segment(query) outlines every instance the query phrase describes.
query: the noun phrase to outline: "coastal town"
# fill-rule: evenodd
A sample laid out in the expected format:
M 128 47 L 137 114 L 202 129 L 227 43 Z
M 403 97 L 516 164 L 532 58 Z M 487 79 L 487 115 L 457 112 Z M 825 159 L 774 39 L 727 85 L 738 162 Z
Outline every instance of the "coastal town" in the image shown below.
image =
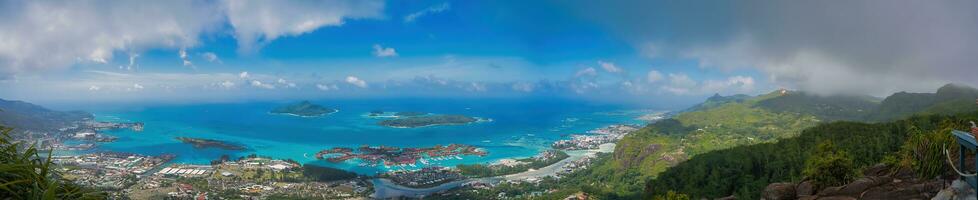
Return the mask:
M 613 125 L 589 131 L 585 134 L 571 136 L 570 140 L 554 142 L 554 150 L 544 151 L 535 156 L 523 159 L 504 159 L 487 165 L 488 169 L 494 169 L 500 172 L 487 177 L 469 175 L 455 166 L 439 166 L 427 161 L 439 159 L 458 159 L 464 156 L 484 156 L 490 153 L 471 145 L 454 144 L 419 147 L 362 146 L 357 148 L 336 147 L 317 152 L 315 158 L 330 162 L 344 162 L 352 159 L 374 166 L 384 165 L 394 167 L 388 171 L 374 176 L 364 176 L 342 171 L 329 172 L 324 175 L 310 175 L 310 169 L 317 166 L 297 162 L 253 155 L 234 159 L 224 156 L 204 165 L 197 164 L 169 163 L 174 159 L 173 155 L 150 156 L 125 153 L 102 152 L 65 156 L 53 156 L 51 161 L 59 166 L 55 169 L 70 181 L 107 192 L 113 197 L 130 199 L 181 198 L 238 199 L 264 199 L 273 197 L 296 198 L 386 198 L 396 196 L 416 198 L 437 195 L 448 195 L 456 192 L 489 189 L 501 184 L 537 183 L 547 178 L 559 178 L 564 175 L 587 167 L 601 149 L 608 150 L 608 146 L 636 128 L 629 125 Z M 416 193 L 389 193 L 391 187 L 413 189 L 424 191 Z M 383 194 L 375 192 L 376 187 L 387 188 Z M 556 148 L 569 142 L 573 143 L 572 147 Z M 408 166 L 422 166 L 414 169 L 398 168 Z M 374 186 L 378 183 L 388 183 Z
M 556 149 L 567 150 L 579 150 L 598 149 L 603 144 L 613 143 L 623 138 L 627 134 L 640 128 L 640 126 L 634 125 L 612 125 L 610 126 L 590 131 L 586 134 L 576 134 L 570 135 L 571 139 L 563 140 L 559 140 L 553 143 L 552 147 Z
M 103 133 L 106 131 L 111 131 L 125 129 L 129 129 L 136 132 L 142 131 L 145 125 L 140 122 L 100 122 L 90 119 L 83 120 L 68 122 L 66 126 L 51 130 L 18 130 L 21 134 L 16 134 L 15 140 L 24 141 L 29 141 L 36 145 L 40 149 L 64 150 L 69 151 L 89 150 L 97 147 L 99 143 L 114 142 L 119 138 Z M 65 141 L 72 141 L 69 144 Z
M 488 153 L 474 146 L 459 144 L 450 144 L 445 146 L 441 145 L 437 145 L 432 147 L 412 148 L 404 148 L 385 146 L 379 146 L 375 147 L 367 146 L 361 146 L 354 151 L 354 149 L 345 147 L 336 147 L 318 152 L 314 155 L 318 159 L 324 159 L 334 163 L 341 162 L 352 159 L 357 159 L 366 165 L 373 166 L 377 166 L 381 164 L 388 168 L 392 166 L 397 167 L 411 166 L 416 168 L 417 164 L 428 165 L 428 160 L 463 159 L 459 156 L 484 156 Z

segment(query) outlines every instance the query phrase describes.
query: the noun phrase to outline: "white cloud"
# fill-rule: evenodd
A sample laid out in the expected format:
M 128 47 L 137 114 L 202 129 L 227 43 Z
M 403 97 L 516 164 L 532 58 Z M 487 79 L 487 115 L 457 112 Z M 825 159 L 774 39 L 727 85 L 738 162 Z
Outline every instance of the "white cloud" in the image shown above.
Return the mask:
M 222 62 L 216 54 L 212 52 L 205 52 L 201 54 L 202 57 L 209 62 L 214 63 L 222 63 Z
M 684 74 L 676 74 L 670 73 L 668 75 L 669 79 L 669 83 L 660 87 L 661 89 L 671 93 L 682 95 L 691 93 L 697 91 L 697 82 L 689 77 L 688 75 Z
M 216 11 L 217 5 L 212 2 L 186 1 L 122 1 L 118 2 L 80 1 L 0 1 L 0 13 L 4 13 L 0 20 L 0 75 L 5 75 L 52 69 L 63 69 L 77 63 L 107 63 L 112 60 L 115 51 L 125 51 L 133 53 L 156 48 L 173 48 L 195 46 L 198 42 L 198 36 L 221 24 L 222 18 Z
M 471 82 L 469 86 L 465 89 L 469 91 L 481 92 L 485 92 L 487 91 L 487 87 L 485 83 L 483 83 Z
M 226 80 L 222 82 L 218 85 L 222 88 L 227 89 L 235 88 L 234 87 L 236 84 L 233 82 Z
M 384 2 L 377 0 L 277 1 L 206 1 L 176 0 L 170 1 L 6 1 L 0 2 L 0 49 L 0 79 L 18 74 L 39 71 L 64 69 L 79 63 L 107 64 L 112 61 L 115 52 L 124 51 L 133 55 L 150 49 L 182 49 L 197 46 L 202 35 L 216 33 L 233 32 L 241 51 L 250 52 L 280 37 L 298 35 L 309 32 L 321 27 L 342 25 L 346 19 L 381 18 Z M 189 66 L 193 64 L 185 56 L 181 56 L 184 65 Z M 221 30 L 228 26 L 233 30 Z
M 280 77 L 277 81 L 277 83 L 287 88 L 292 88 L 296 87 L 296 84 L 292 82 L 286 81 L 285 79 L 281 78 Z
M 366 88 L 368 87 L 367 83 L 363 80 L 362 80 L 357 77 L 353 76 L 350 76 L 346 77 L 345 81 L 350 84 L 361 88 Z
M 446 2 L 447 3 L 437 4 L 439 5 L 434 5 L 423 10 L 407 15 L 403 19 L 405 23 L 410 23 L 414 22 L 417 18 L 427 15 L 431 14 L 440 13 L 448 10 L 451 8 L 450 4 Z
M 131 90 L 136 91 L 143 90 L 144 88 L 145 87 L 137 83 L 135 83 L 131 88 Z
M 647 74 L 646 80 L 650 83 L 654 83 L 659 81 L 663 79 L 664 78 L 662 73 L 658 71 L 654 70 L 650 70 Z
M 260 88 L 269 89 L 275 89 L 275 86 L 270 84 L 263 83 L 257 80 L 253 80 L 250 82 L 251 86 L 252 86 Z
M 181 48 L 178 52 L 179 56 L 182 61 L 183 66 L 188 67 L 194 67 L 194 66 L 190 60 L 189 62 L 189 57 L 185 49 Z
M 316 84 L 316 86 L 319 90 L 326 91 L 337 90 L 339 89 L 337 85 L 335 84 Z
M 948 82 L 978 84 L 975 74 L 978 50 L 978 1 L 931 1 L 925 2 L 910 0 L 833 2 L 829 1 L 799 1 L 757 0 L 725 5 L 685 1 L 666 1 L 610 2 L 601 4 L 579 3 L 581 13 L 604 25 L 656 59 L 678 59 L 699 62 L 704 69 L 729 71 L 754 70 L 774 78 L 769 82 L 823 95 L 846 94 L 868 94 L 882 96 L 901 91 L 920 92 L 930 91 Z
M 97 91 L 101 90 L 101 87 L 93 85 L 92 85 L 87 89 L 90 91 Z
M 382 47 L 382 46 L 378 44 L 374 44 L 373 47 L 373 55 L 377 57 L 393 57 L 398 56 L 398 55 L 395 49 L 390 47 Z
M 592 89 L 596 89 L 600 86 L 595 82 L 593 81 L 583 81 L 579 82 L 575 82 L 570 84 L 570 88 L 576 93 L 578 94 L 582 94 Z
M 318 1 L 293 1 L 289 2 L 271 1 L 238 1 L 228 0 L 224 1 L 228 19 L 234 30 L 239 46 L 239 51 L 246 52 L 251 52 L 265 44 L 280 37 L 301 35 L 325 26 L 340 26 L 348 19 L 381 18 L 383 14 L 384 1 L 375 0 L 340 0 Z
M 597 73 L 596 69 L 592 67 L 589 67 L 578 71 L 575 73 L 575 77 L 592 76 L 596 76 L 597 74 Z
M 621 68 L 617 67 L 614 63 L 610 62 L 601 61 L 597 61 L 598 64 L 606 71 L 612 73 L 619 73 L 623 71 Z
M 671 85 L 676 86 L 689 88 L 690 87 L 694 87 L 698 84 L 697 83 L 687 75 L 682 73 L 676 74 L 672 73 L 668 74 L 670 82 Z
M 754 77 L 744 76 L 732 76 L 719 80 L 705 80 L 701 83 L 691 78 L 685 74 L 673 74 L 668 74 L 669 81 L 659 87 L 661 90 L 678 95 L 695 95 L 719 93 L 747 93 L 754 92 L 755 82 Z
M 753 90 L 755 82 L 752 77 L 742 76 L 733 76 L 728 78 L 725 80 L 710 80 L 704 81 L 703 86 L 703 91 L 722 91 L 730 89 L 734 90 L 736 92 L 747 92 Z
M 516 91 L 523 92 L 533 92 L 534 90 L 535 89 L 533 84 L 524 82 L 519 82 L 517 83 L 513 83 L 511 86 L 512 89 Z
M 130 52 L 129 59 L 129 63 L 127 67 L 126 66 L 126 70 L 131 71 L 138 68 L 138 65 L 136 65 L 136 59 L 140 56 L 139 54 L 131 53 Z
M 243 79 L 247 78 L 249 77 L 249 73 L 246 71 L 242 71 L 244 72 L 241 72 L 238 76 Z

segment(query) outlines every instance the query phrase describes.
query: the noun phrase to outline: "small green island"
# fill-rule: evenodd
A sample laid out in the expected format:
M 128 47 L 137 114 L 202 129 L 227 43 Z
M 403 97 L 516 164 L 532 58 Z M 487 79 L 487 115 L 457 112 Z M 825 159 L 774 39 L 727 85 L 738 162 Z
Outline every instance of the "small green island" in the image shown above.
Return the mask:
M 441 125 L 456 125 L 472 123 L 478 121 L 477 118 L 461 115 L 418 115 L 420 116 L 402 117 L 380 121 L 378 124 L 384 126 L 398 128 L 412 128 Z
M 334 113 L 338 111 L 338 110 L 314 104 L 308 101 L 303 101 L 298 103 L 287 105 L 273 109 L 270 113 L 277 114 L 285 114 L 303 117 L 317 117 L 326 115 Z
M 198 138 L 182 137 L 176 137 L 176 139 L 181 141 L 181 142 L 193 145 L 193 147 L 198 149 L 211 148 L 218 148 L 226 150 L 244 150 L 248 149 L 245 146 L 234 144 L 227 142 L 218 140 Z
M 400 117 L 412 117 L 426 115 L 430 114 L 426 112 L 408 111 L 401 111 L 403 112 L 398 112 L 394 114 L 395 116 Z

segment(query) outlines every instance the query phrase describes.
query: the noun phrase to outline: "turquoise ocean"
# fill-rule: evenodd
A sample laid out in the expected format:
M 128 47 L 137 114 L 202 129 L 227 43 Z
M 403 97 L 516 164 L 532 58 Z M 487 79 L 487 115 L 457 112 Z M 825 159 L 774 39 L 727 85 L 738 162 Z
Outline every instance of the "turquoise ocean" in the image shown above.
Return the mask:
M 292 159 L 302 163 L 328 166 L 370 175 L 380 172 L 397 169 L 415 169 L 425 166 L 407 167 L 362 166 L 354 160 L 338 163 L 316 160 L 313 155 L 320 150 L 335 147 L 358 147 L 362 145 L 381 145 L 403 147 L 421 147 L 455 143 L 473 145 L 489 152 L 488 156 L 465 156 L 461 159 L 431 160 L 429 165 L 452 166 L 459 164 L 489 163 L 505 158 L 520 158 L 529 157 L 548 149 L 553 141 L 612 124 L 644 124 L 638 117 L 651 111 L 633 107 L 568 100 L 540 99 L 363 99 L 357 100 L 324 100 L 311 102 L 340 110 L 335 113 L 320 117 L 300 117 L 276 114 L 270 114 L 268 110 L 293 102 L 272 102 L 153 106 L 129 106 L 125 108 L 115 108 L 108 106 L 92 111 L 100 121 L 130 122 L 144 122 L 144 131 L 118 130 L 103 132 L 120 138 L 114 142 L 100 144 L 95 151 L 127 152 L 147 155 L 176 154 L 176 163 L 206 164 L 222 155 L 229 155 L 233 158 L 254 154 L 281 159 Z M 393 128 L 376 125 L 381 119 L 366 116 L 372 110 L 380 110 L 388 112 L 415 111 L 443 114 L 457 114 L 491 119 L 491 121 L 461 125 L 452 125 L 415 128 Z M 212 148 L 196 149 L 175 139 L 180 136 L 220 140 L 247 146 L 249 150 L 233 151 Z

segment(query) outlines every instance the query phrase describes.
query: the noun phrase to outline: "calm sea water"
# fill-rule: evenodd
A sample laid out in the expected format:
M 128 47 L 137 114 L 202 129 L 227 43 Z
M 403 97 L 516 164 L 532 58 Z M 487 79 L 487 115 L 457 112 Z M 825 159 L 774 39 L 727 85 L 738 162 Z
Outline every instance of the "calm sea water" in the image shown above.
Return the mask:
M 636 118 L 650 111 L 634 108 L 612 105 L 604 105 L 568 100 L 538 99 L 473 100 L 431 99 L 397 99 L 375 100 L 325 100 L 312 102 L 336 109 L 340 111 L 324 117 L 307 118 L 274 114 L 269 114 L 269 110 L 291 102 L 215 104 L 145 107 L 134 109 L 109 109 L 93 111 L 99 121 L 136 121 L 145 123 L 145 129 L 141 133 L 123 129 L 106 133 L 120 138 L 116 142 L 101 144 L 97 150 L 131 152 L 149 155 L 176 154 L 175 162 L 205 164 L 225 154 L 235 157 L 256 154 L 282 159 L 289 158 L 302 162 L 335 167 L 365 174 L 370 174 L 399 168 L 360 166 L 354 161 L 335 163 L 317 160 L 312 156 L 320 150 L 335 147 L 357 147 L 361 145 L 383 145 L 405 147 L 419 147 L 455 143 L 474 145 L 489 151 L 487 157 L 467 156 L 460 159 L 438 161 L 432 160 L 431 165 L 453 166 L 462 163 L 489 163 L 503 158 L 528 157 L 547 149 L 552 141 L 589 130 L 613 124 L 642 124 Z M 365 117 L 371 110 L 396 111 L 417 111 L 441 114 L 457 114 L 492 119 L 492 121 L 465 125 L 422 127 L 424 128 L 390 128 L 377 125 L 381 119 Z M 250 149 L 245 151 L 230 151 L 211 148 L 207 149 L 196 149 L 175 139 L 179 136 L 214 139 L 246 145 Z

